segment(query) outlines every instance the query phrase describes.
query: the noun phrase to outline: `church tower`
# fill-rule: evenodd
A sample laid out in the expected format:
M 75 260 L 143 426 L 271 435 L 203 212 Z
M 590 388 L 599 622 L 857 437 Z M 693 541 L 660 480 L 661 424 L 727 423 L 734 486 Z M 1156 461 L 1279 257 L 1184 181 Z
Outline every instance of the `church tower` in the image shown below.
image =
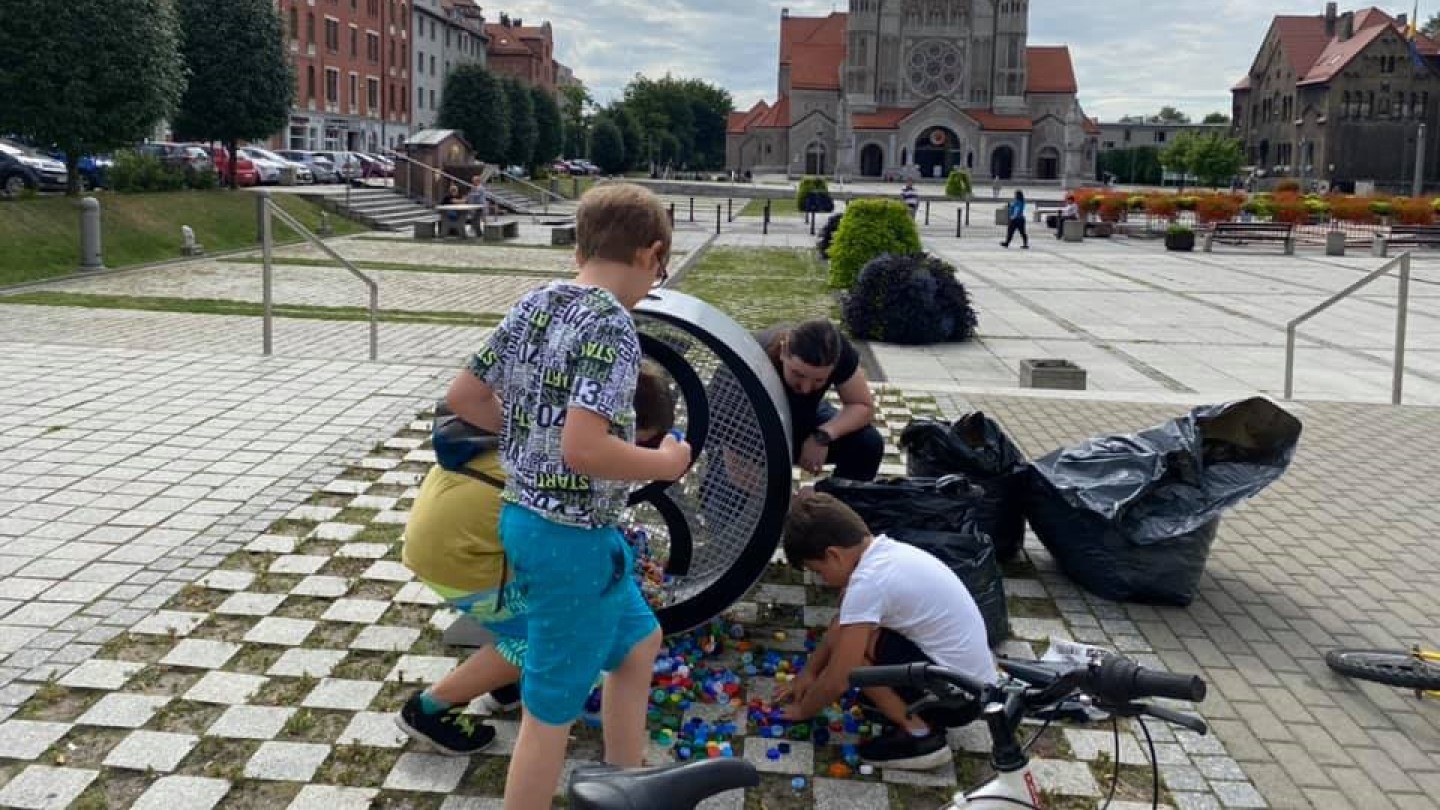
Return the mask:
M 1025 96 L 1027 83 L 1026 53 L 1028 36 L 1028 0 L 988 0 L 995 8 L 994 27 L 994 51 L 992 59 L 993 93 L 993 108 L 998 114 L 1023 115 L 1027 108 Z
M 864 113 L 873 112 L 877 105 L 878 79 L 878 58 L 881 20 L 880 16 L 881 8 L 886 4 L 886 0 L 850 0 L 848 12 L 846 50 L 847 57 L 844 69 L 844 96 L 846 104 L 851 111 Z

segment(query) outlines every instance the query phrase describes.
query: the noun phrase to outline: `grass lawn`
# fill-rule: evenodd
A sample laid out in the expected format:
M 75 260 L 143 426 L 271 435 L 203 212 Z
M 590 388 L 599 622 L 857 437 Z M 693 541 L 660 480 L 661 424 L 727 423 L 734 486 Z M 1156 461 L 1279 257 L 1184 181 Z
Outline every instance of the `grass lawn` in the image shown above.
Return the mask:
M 800 217 L 804 216 L 799 210 L 793 197 L 770 199 L 772 220 L 781 217 Z M 753 199 L 739 212 L 738 216 L 755 217 L 762 217 L 767 199 Z
M 246 191 L 215 190 L 144 194 L 95 193 L 101 204 L 103 258 L 107 267 L 116 268 L 180 258 L 182 224 L 194 229 L 197 240 L 211 253 L 256 245 L 256 195 Z M 0 203 L 0 286 L 73 274 L 79 263 L 79 221 L 78 200 L 49 196 Z M 320 207 L 289 193 L 276 193 L 271 198 L 312 230 L 318 227 Z M 366 228 L 342 217 L 331 216 L 332 227 L 340 234 L 361 232 Z M 283 223 L 275 222 L 277 242 L 292 242 L 298 239 Z
M 263 315 L 263 304 L 226 300 L 127 296 L 41 291 L 0 297 L 0 303 L 79 307 L 97 309 L 122 309 L 220 315 L 233 315 L 257 317 Z M 465 326 L 494 326 L 501 320 L 501 315 L 464 312 L 381 310 L 377 314 L 378 321 L 398 323 L 420 323 Z M 368 309 L 360 307 L 328 307 L 275 304 L 272 309 L 276 318 L 352 321 L 368 321 Z
M 761 329 L 780 323 L 795 323 L 814 318 L 826 318 L 840 322 L 840 310 L 828 285 L 828 270 L 812 250 L 775 249 L 716 248 L 709 251 L 687 272 L 677 289 L 702 299 L 725 312 L 748 329 Z

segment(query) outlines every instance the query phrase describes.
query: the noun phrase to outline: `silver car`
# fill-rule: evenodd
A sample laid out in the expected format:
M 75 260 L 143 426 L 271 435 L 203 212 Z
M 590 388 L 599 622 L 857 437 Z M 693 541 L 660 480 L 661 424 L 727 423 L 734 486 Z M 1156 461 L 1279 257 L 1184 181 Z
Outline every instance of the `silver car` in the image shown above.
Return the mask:
M 342 179 L 340 173 L 332 162 L 324 156 L 317 153 L 303 150 L 280 150 L 275 153 L 289 160 L 307 167 L 313 175 L 315 182 L 328 184 L 338 182 Z

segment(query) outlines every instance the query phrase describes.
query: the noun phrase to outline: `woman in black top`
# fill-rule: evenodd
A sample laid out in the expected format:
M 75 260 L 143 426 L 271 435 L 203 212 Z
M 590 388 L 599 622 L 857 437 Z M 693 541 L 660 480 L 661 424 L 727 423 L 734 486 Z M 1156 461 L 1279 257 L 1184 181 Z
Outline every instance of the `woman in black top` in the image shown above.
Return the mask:
M 860 366 L 859 353 L 832 322 L 817 319 L 792 327 L 775 327 L 755 335 L 784 383 L 793 429 L 792 459 L 804 470 L 817 474 L 825 464 L 835 464 L 835 477 L 871 482 L 876 476 L 884 453 L 884 441 L 872 422 L 875 410 L 873 394 Z M 838 409 L 824 400 L 829 388 L 835 388 L 842 406 Z

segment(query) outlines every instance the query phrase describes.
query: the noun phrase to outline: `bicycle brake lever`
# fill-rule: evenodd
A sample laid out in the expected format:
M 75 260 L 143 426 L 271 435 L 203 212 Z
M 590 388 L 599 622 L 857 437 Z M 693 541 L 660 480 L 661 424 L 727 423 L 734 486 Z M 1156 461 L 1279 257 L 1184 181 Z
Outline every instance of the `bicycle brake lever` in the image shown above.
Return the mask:
M 1090 724 L 1097 723 L 1106 719 L 1110 716 L 1108 712 L 1091 706 L 1087 706 L 1076 700 L 1067 700 L 1036 711 L 1030 715 L 1035 718 L 1046 721 L 1069 721 L 1081 724 Z
M 1179 712 L 1166 708 L 1149 704 L 1134 704 L 1141 714 L 1153 717 L 1188 729 L 1199 735 L 1207 735 L 1209 726 L 1201 718 Z

